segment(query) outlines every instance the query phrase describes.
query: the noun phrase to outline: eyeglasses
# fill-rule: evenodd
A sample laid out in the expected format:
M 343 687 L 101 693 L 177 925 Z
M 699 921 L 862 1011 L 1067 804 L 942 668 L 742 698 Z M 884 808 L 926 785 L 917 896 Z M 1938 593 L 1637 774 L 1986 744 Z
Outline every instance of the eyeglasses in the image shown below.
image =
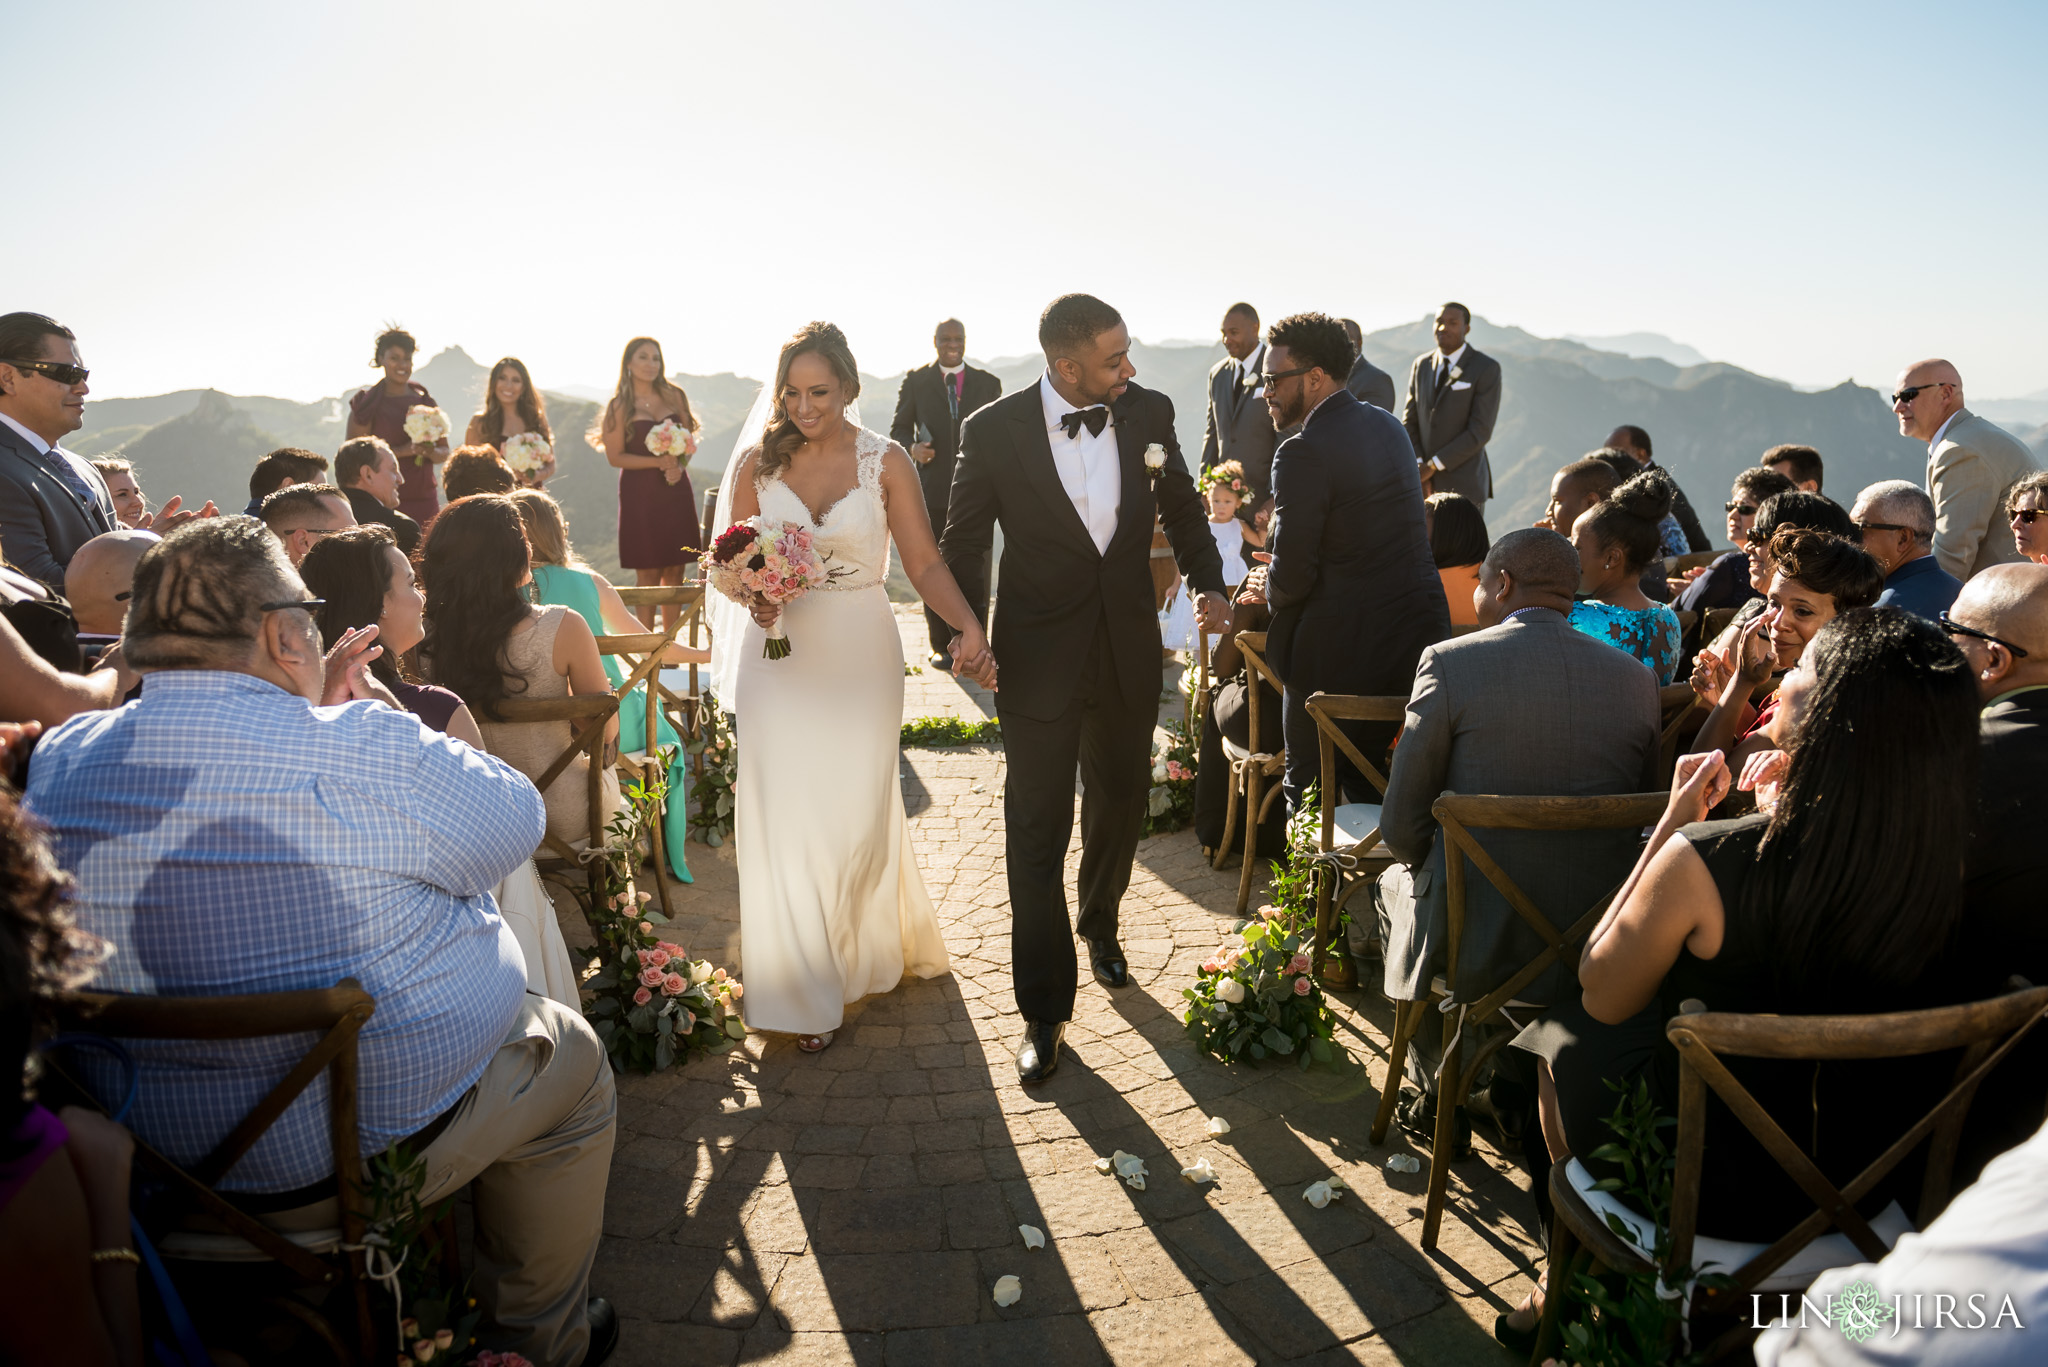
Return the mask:
M 1949 382 L 1934 382 L 1905 388 L 1891 395 L 1891 404 L 1895 407 L 1901 404 L 1910 404 L 1916 400 L 1918 395 L 1929 388 L 1952 388 L 1956 386 Z
M 280 539 L 299 533 L 305 533 L 316 539 L 334 535 L 347 528 L 292 527 L 290 528 L 276 529 L 275 533 Z
M 1744 533 L 1745 543 L 1750 546 L 1759 547 L 1767 545 L 1770 538 L 1770 534 L 1759 530 L 1757 527 L 1753 526 Z
M 1897 524 L 1889 524 L 1873 522 L 1855 522 L 1854 525 L 1859 532 L 1867 532 L 1872 530 L 1902 532 L 1916 532 L 1917 529 Z
M 60 384 L 69 387 L 85 382 L 90 373 L 87 368 L 65 363 L 40 360 L 10 360 L 6 363 L 18 369 L 40 373 Z
M 260 612 L 267 613 L 277 611 L 296 609 L 311 611 L 326 606 L 325 598 L 308 598 L 310 599 L 282 601 L 260 605 Z
M 2017 658 L 2025 658 L 2028 654 L 2027 650 L 2010 642 L 1984 631 L 1956 622 L 1944 610 L 1937 619 L 1938 624 L 1945 633 L 1952 635 L 1961 635 L 2001 646 Z
M 1746 517 L 1753 516 L 1758 510 L 1758 506 L 1754 505 L 1732 502 L 1724 503 L 1724 512 L 1731 514 L 1736 514 Z
M 1304 375 L 1317 367 L 1311 366 L 1303 366 L 1280 372 L 1262 372 L 1259 377 L 1263 385 L 1270 386 L 1278 381 Z
M 2031 526 L 2047 509 L 2037 508 L 2011 509 L 2008 520 Z

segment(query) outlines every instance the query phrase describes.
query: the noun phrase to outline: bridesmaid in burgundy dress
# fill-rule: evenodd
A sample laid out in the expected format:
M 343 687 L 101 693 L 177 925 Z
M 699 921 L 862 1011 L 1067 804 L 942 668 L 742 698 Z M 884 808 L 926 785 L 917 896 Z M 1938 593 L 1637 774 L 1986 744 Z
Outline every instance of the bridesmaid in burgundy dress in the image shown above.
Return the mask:
M 645 441 L 650 430 L 670 417 L 690 431 L 689 450 L 693 455 L 700 426 L 682 389 L 667 380 L 660 344 L 650 337 L 633 338 L 623 353 L 617 390 L 604 412 L 598 439 L 610 464 L 620 470 L 619 556 L 622 567 L 633 570 L 640 586 L 680 584 L 699 550 L 700 534 L 694 495 L 683 460 L 651 455 Z M 641 607 L 638 615 L 652 628 L 653 608 Z M 664 622 L 673 618 L 673 608 L 663 608 Z
M 503 454 L 506 439 L 531 430 L 554 444 L 544 398 L 533 385 L 527 368 L 517 357 L 502 357 L 492 368 L 485 389 L 485 406 L 470 418 L 463 445 L 489 445 Z M 556 457 L 551 454 L 536 473 L 517 475 L 522 487 L 541 488 L 556 472 Z
M 398 509 L 425 527 L 440 509 L 434 467 L 448 460 L 451 450 L 445 437 L 430 447 L 417 450 L 405 431 L 405 418 L 411 407 L 418 405 L 439 406 L 423 386 L 411 381 L 416 341 L 409 332 L 394 326 L 379 335 L 372 364 L 384 368 L 384 380 L 353 395 L 345 439 L 374 436 L 388 443 L 396 456 L 402 478 Z

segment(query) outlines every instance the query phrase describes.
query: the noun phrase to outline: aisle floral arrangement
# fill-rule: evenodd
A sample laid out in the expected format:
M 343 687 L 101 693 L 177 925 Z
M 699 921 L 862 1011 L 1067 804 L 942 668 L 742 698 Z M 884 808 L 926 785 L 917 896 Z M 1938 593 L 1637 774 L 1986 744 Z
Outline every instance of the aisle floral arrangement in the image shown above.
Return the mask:
M 700 762 L 699 772 L 691 787 L 689 833 L 709 847 L 719 847 L 734 829 L 735 795 L 737 776 L 737 756 L 729 717 L 721 709 L 715 697 L 708 693 L 703 697 L 696 734 L 687 742 L 686 752 Z
M 1168 722 L 1165 727 L 1166 739 L 1154 743 L 1144 836 L 1180 829 L 1192 822 L 1196 771 L 1196 743 L 1184 722 Z
M 1315 921 L 1315 871 L 1304 855 L 1315 848 L 1316 802 L 1304 801 L 1302 810 L 1311 820 L 1289 823 L 1289 860 L 1273 864 L 1272 901 L 1255 920 L 1241 924 L 1200 967 L 1195 983 L 1181 993 L 1188 1003 L 1183 1022 L 1196 1045 L 1226 1062 L 1282 1056 L 1295 1058 L 1302 1069 L 1336 1059 L 1333 1020 L 1311 962 Z
M 606 1047 L 615 1070 L 659 1071 L 695 1053 L 719 1053 L 731 1049 L 747 1033 L 739 1004 L 744 994 L 742 983 L 705 959 L 694 958 L 685 946 L 659 936 L 667 918 L 650 906 L 651 895 L 633 888 L 630 874 L 652 821 L 657 819 L 667 784 L 656 768 L 649 777 L 632 783 L 610 824 L 606 859 L 593 870 L 593 926 L 601 946 L 601 969 L 584 982 L 585 1014 Z

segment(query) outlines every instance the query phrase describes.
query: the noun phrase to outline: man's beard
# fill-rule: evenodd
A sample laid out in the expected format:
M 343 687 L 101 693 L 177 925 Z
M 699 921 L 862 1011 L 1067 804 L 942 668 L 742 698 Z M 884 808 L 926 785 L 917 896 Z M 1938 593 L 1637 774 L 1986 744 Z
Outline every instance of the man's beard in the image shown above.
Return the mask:
M 1275 431 L 1281 431 L 1298 424 L 1306 417 L 1307 401 L 1305 391 L 1283 400 L 1280 410 L 1274 417 Z

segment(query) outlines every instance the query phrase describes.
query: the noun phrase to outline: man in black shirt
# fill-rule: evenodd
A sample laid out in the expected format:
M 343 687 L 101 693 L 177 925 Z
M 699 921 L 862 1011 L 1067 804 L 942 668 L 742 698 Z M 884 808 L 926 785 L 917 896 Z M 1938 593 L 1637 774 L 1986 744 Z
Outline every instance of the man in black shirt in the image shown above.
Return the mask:
M 400 478 L 395 456 L 389 445 L 377 437 L 351 439 L 340 448 L 335 465 L 336 477 L 360 525 L 379 524 L 390 527 L 402 553 L 410 556 L 417 550 L 422 534 L 418 522 L 398 509 Z

